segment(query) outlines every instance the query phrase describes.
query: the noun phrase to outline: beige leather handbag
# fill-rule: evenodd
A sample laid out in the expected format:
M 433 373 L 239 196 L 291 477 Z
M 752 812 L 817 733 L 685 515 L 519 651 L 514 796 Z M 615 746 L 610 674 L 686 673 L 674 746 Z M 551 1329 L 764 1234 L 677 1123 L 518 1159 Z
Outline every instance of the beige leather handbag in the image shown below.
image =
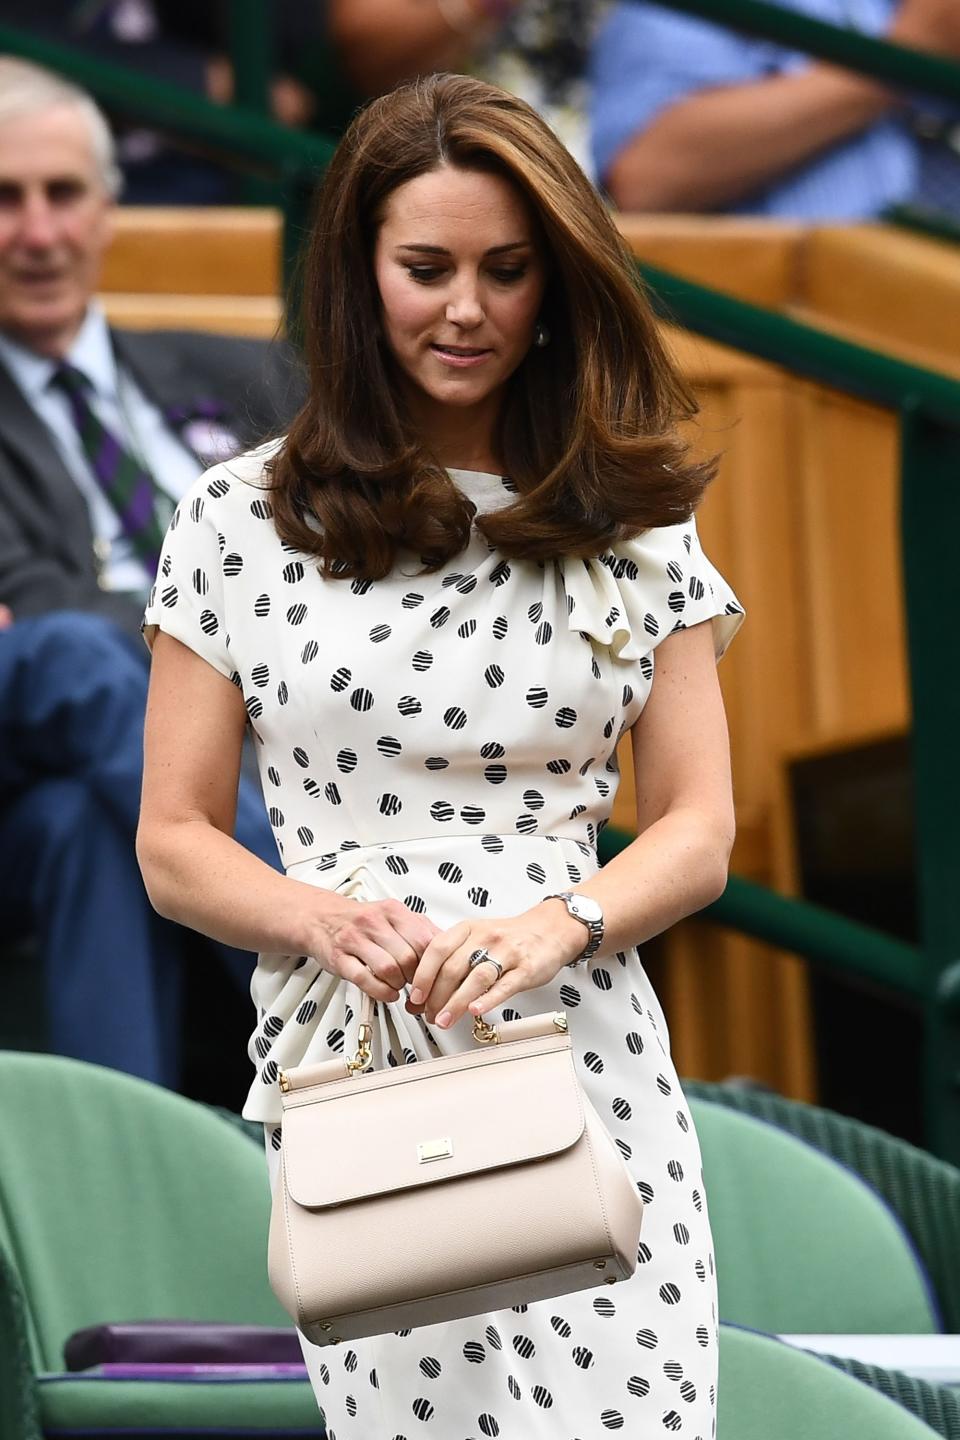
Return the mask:
M 482 1049 L 381 1071 L 369 1070 L 373 1007 L 367 996 L 362 1009 L 357 1057 L 299 1067 L 280 1074 L 283 1110 L 281 1161 L 274 1194 L 269 1243 L 269 1271 L 272 1288 L 305 1337 L 320 1345 L 423 1326 L 627 1279 L 636 1266 L 642 1203 L 622 1156 L 579 1086 L 565 1015 L 547 1014 L 494 1026 L 478 1019 L 473 1032 Z

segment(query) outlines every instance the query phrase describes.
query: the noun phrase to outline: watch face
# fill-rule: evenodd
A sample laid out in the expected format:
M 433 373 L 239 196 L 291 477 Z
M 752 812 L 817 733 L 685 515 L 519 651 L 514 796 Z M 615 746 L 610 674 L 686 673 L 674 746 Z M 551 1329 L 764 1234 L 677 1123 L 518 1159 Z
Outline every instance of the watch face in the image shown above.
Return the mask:
M 586 922 L 597 923 L 602 922 L 602 911 L 599 903 L 588 897 L 577 895 L 571 896 L 570 908 L 576 916 Z

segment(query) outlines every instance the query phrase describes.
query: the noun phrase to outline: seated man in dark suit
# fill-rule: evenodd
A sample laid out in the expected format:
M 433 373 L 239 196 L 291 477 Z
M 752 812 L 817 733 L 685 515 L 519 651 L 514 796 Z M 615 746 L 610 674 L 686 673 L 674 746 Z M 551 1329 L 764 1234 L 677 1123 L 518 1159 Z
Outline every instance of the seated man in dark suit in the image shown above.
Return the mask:
M 301 399 L 300 378 L 291 352 L 280 345 L 187 332 L 127 333 L 111 330 L 93 296 L 110 231 L 117 178 L 109 129 L 88 96 L 34 66 L 0 57 L 0 689 L 0 935 L 30 931 L 39 937 L 46 973 L 52 1048 L 172 1084 L 176 1079 L 181 931 L 151 914 L 134 855 L 148 661 L 138 632 L 144 600 L 153 581 L 159 540 L 177 501 L 201 468 L 279 430 Z M 237 834 L 244 844 L 276 863 L 275 847 L 260 796 L 243 782 L 238 799 Z M 224 957 L 244 986 L 250 977 L 249 957 L 226 951 Z

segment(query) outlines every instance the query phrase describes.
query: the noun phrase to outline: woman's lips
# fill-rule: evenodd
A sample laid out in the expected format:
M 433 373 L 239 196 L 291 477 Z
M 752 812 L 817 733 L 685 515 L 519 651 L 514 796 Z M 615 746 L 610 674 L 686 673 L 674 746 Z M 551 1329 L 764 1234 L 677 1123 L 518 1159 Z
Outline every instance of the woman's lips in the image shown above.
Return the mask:
M 441 363 L 458 368 L 466 368 L 480 364 L 490 357 L 493 352 L 488 349 L 461 347 L 446 347 L 432 343 L 430 349 Z

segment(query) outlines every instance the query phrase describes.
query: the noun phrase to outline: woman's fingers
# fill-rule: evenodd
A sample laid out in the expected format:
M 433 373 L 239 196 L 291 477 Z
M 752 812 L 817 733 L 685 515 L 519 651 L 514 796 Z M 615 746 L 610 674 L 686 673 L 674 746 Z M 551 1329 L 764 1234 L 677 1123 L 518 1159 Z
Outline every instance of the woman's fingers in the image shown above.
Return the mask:
M 489 998 L 495 988 L 504 987 L 504 998 L 516 992 L 516 986 L 512 986 L 506 981 L 507 972 L 498 980 L 496 967 L 485 960 L 469 970 L 459 985 L 455 985 L 435 1016 L 439 1028 L 446 1029 L 457 1023 L 469 1007 L 474 1015 L 481 1014 L 486 1010 L 494 1008 L 496 1001 Z
M 406 984 L 412 980 L 421 956 L 434 938 L 440 932 L 437 926 L 425 916 L 415 913 L 400 901 L 389 901 L 384 903 L 384 914 L 390 926 L 389 934 L 396 938 L 396 947 L 381 941 L 401 965 Z
M 389 900 L 380 902 L 350 902 L 350 908 L 333 930 L 331 937 L 335 951 L 356 957 L 369 966 L 378 978 L 398 991 L 406 986 L 412 978 L 423 952 L 437 933 L 437 927 L 425 917 L 414 913 L 400 901 Z
M 552 930 L 544 928 L 541 914 L 528 912 L 523 915 L 458 927 L 446 933 L 444 940 L 463 937 L 459 950 L 446 947 L 445 958 L 426 1002 L 427 1019 L 444 1029 L 456 1024 L 468 1010 L 475 1016 L 496 1008 L 517 994 L 536 989 L 551 981 L 569 957 Z M 496 966 L 482 960 L 470 971 L 470 959 L 479 950 L 487 950 Z M 433 953 L 439 953 L 441 941 L 437 939 L 424 956 L 424 961 Z
M 353 941 L 347 948 L 360 958 L 367 959 L 384 979 L 388 979 L 402 989 L 409 981 L 416 968 L 420 952 L 414 948 L 404 936 L 394 929 L 384 926 L 372 934 Z M 392 963 L 389 976 L 382 969 L 384 955 Z
M 426 915 L 415 912 L 401 901 L 391 899 L 380 903 L 378 908 L 394 929 L 421 955 L 433 938 L 441 931 Z
M 338 952 L 331 960 L 331 969 L 343 979 L 353 984 L 376 1000 L 386 1002 L 393 1002 L 399 999 L 399 991 L 397 987 L 393 987 L 380 980 L 362 961 L 351 955 Z
M 471 925 L 465 921 L 454 925 L 451 929 L 437 933 L 422 954 L 411 983 L 410 1000 L 412 1005 L 419 1006 L 427 1002 L 438 976 L 449 957 L 468 939 Z
M 469 952 L 461 948 L 444 963 L 425 1002 L 424 1014 L 429 1023 L 436 1023 L 439 1017 L 447 1008 L 450 998 L 469 977 Z M 490 978 L 489 966 L 487 967 L 487 982 Z
M 461 996 L 459 992 L 453 997 L 447 1009 L 453 1013 L 450 1023 L 455 1023 L 467 1008 L 472 1016 L 478 1017 L 502 1005 L 525 988 L 519 983 L 516 971 L 506 971 L 503 976 L 482 993 L 479 997 Z

